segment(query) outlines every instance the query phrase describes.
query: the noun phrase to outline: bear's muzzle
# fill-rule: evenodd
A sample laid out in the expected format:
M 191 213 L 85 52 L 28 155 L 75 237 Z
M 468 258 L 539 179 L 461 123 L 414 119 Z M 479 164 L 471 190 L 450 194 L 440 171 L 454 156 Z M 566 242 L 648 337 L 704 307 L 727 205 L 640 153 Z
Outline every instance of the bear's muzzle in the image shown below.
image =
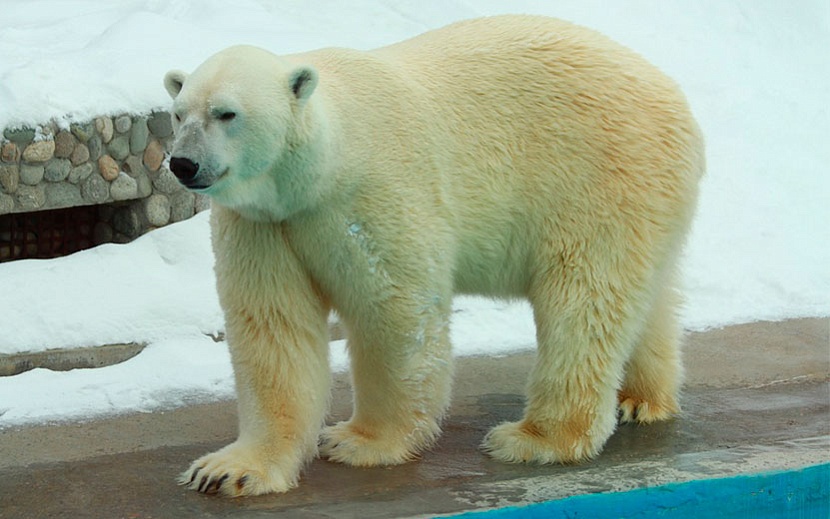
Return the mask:
M 184 187 L 196 187 L 193 185 L 196 176 L 199 170 L 199 164 L 187 158 L 181 157 L 171 157 L 169 165 L 170 169 Z

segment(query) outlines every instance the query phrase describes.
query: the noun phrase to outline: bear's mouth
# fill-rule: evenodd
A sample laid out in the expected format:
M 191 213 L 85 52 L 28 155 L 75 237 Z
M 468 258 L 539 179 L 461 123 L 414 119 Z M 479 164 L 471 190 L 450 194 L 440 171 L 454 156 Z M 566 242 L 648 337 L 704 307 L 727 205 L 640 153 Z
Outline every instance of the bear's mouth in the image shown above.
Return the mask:
M 181 182 L 188 190 L 195 191 L 203 191 L 210 188 L 214 184 L 204 184 L 198 181 L 192 181 L 188 182 Z
M 185 187 L 190 190 L 196 192 L 202 193 L 206 193 L 209 189 L 213 187 L 227 175 L 229 168 L 226 168 L 223 172 L 218 175 L 209 183 L 205 183 L 198 178 L 194 178 L 192 182 L 184 183 Z

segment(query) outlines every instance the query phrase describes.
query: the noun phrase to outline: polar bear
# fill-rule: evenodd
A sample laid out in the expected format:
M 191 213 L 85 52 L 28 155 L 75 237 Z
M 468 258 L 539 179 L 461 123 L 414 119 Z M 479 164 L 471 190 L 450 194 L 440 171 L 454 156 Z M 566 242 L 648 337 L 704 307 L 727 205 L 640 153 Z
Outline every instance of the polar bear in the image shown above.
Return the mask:
M 450 400 L 452 367 L 449 327 L 454 293 L 530 299 L 537 329 L 538 357 L 530 375 L 523 419 L 498 425 L 484 438 L 483 449 L 499 461 L 540 463 L 577 462 L 598 454 L 620 420 L 647 423 L 676 414 L 681 377 L 676 286 L 677 261 L 693 212 L 705 160 L 701 134 L 677 85 L 634 53 L 591 30 L 543 16 L 499 16 L 457 23 L 369 53 L 335 48 L 281 57 L 251 46 L 234 46 L 209 58 L 191 74 L 171 70 L 163 81 L 174 101 L 172 111 L 175 136 L 169 167 L 186 187 L 212 197 L 211 222 L 217 284 L 235 376 L 239 413 L 238 440 L 198 460 L 182 475 L 182 483 L 201 492 L 234 496 L 286 491 L 296 485 L 303 465 L 316 455 L 354 466 L 395 465 L 411 460 L 435 441 Z M 347 327 L 354 396 L 353 416 L 347 421 L 323 428 L 330 391 L 326 316 L 334 309 Z

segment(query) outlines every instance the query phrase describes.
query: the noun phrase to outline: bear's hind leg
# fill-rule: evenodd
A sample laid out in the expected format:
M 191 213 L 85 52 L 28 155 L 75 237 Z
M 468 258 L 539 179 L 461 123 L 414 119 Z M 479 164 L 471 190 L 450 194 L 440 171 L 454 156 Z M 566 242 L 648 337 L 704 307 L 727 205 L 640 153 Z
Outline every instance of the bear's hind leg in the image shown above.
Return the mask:
M 491 430 L 484 441 L 482 448 L 493 457 L 506 462 L 569 463 L 589 459 L 597 455 L 615 429 L 617 420 L 617 392 L 621 383 L 623 369 L 632 347 L 636 322 L 637 294 L 628 289 L 632 280 L 608 280 L 602 271 L 587 271 L 591 266 L 584 266 L 585 272 L 552 269 L 532 287 L 530 296 L 536 322 L 538 347 L 537 359 L 529 379 L 524 417 L 518 422 L 504 423 Z
M 680 348 L 681 330 L 677 320 L 676 313 L 679 297 L 672 282 L 664 282 L 659 291 L 642 334 L 633 351 L 626 368 L 626 374 L 622 388 L 619 393 L 620 420 L 623 424 L 627 422 L 648 423 L 668 419 L 679 412 L 678 396 L 683 377 Z
M 382 327 L 355 326 L 351 328 L 348 348 L 350 353 L 354 396 L 354 412 L 350 420 L 325 428 L 321 434 L 320 454 L 330 460 L 356 466 L 372 466 L 401 464 L 412 460 L 422 451 L 432 445 L 440 432 L 440 421 L 449 404 L 451 387 L 452 365 L 448 327 L 449 301 L 444 300 L 426 311 L 416 312 L 415 325 L 410 327 L 402 322 L 408 320 L 392 317 L 399 311 L 411 313 L 409 309 L 394 309 L 392 304 L 385 305 L 384 316 L 376 321 L 390 324 Z

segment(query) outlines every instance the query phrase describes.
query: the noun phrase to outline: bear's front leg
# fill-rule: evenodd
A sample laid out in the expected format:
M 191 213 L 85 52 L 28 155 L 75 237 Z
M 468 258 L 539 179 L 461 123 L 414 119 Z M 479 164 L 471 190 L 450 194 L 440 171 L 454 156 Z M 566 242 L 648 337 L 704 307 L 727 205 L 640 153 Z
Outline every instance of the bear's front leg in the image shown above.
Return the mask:
M 370 314 L 371 320 L 350 324 L 348 349 L 351 361 L 354 396 L 353 417 L 349 420 L 324 429 L 321 438 L 320 454 L 330 460 L 356 466 L 396 465 L 410 461 L 432 444 L 440 433 L 440 422 L 450 402 L 452 371 L 451 350 L 448 330 L 450 297 L 421 297 L 414 295 L 387 302 Z
M 315 456 L 317 437 L 327 409 L 329 390 L 329 372 L 325 334 L 318 333 L 316 337 L 277 324 L 282 316 L 273 315 L 274 322 L 267 325 L 250 320 L 245 333 L 247 340 L 235 345 L 229 333 L 236 382 L 239 416 L 239 436 L 236 441 L 220 450 L 197 459 L 180 478 L 181 483 L 194 490 L 234 497 L 286 491 L 296 486 L 303 465 Z
M 255 495 L 273 492 L 285 492 L 296 485 L 303 465 L 315 456 L 318 433 L 327 410 L 330 381 L 324 320 L 320 330 L 290 328 L 284 316 L 275 311 L 269 316 L 252 317 L 250 313 L 243 317 L 243 329 L 231 335 L 231 325 L 228 331 L 236 384 L 239 414 L 239 437 L 235 442 L 218 451 L 197 459 L 179 481 L 187 487 L 204 493 L 217 493 L 228 496 Z
M 214 208 L 214 242 L 218 293 L 225 314 L 227 335 L 234 371 L 238 402 L 239 434 L 237 440 L 224 448 L 196 460 L 180 479 L 181 484 L 197 491 L 232 496 L 253 495 L 286 491 L 296 485 L 303 465 L 316 455 L 318 435 L 328 408 L 330 382 L 327 317 L 328 309 L 283 239 L 278 226 L 238 222 L 233 230 L 223 227 L 222 212 Z

